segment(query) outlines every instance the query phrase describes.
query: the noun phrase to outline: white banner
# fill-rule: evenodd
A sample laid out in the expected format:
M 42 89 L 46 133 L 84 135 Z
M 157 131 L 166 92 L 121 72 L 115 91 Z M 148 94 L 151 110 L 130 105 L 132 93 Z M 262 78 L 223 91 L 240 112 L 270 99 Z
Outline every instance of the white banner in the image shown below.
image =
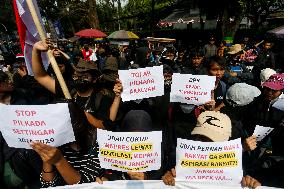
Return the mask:
M 223 142 L 204 142 L 187 140 L 178 138 L 177 141 L 177 161 L 176 159 L 177 165 L 176 166 L 177 180 L 194 182 L 227 183 L 232 184 L 236 184 L 240 183 L 243 175 L 242 164 L 242 150 L 241 139 L 239 139 Z
M 127 101 L 140 99 L 152 97 L 160 96 L 164 95 L 164 83 L 163 70 L 163 66 L 156 66 L 152 67 L 142 68 L 139 69 L 121 70 L 118 71 L 119 75 L 119 79 L 121 80 L 123 87 L 123 91 L 121 95 L 123 101 Z
M 0 105 L 0 117 L 1 123 L 0 130 L 3 136 L 7 143 L 10 147 L 31 149 L 29 142 L 37 141 L 53 146 L 60 146 L 67 143 L 75 141 L 68 105 L 69 104 L 63 103 L 58 104 L 40 105 Z
M 178 102 L 197 105 L 201 105 L 207 103 L 205 102 L 211 101 L 211 91 L 214 90 L 215 86 L 216 77 L 214 76 L 200 75 L 196 75 L 184 74 L 174 73 L 172 77 L 172 81 L 170 97 L 170 102 Z
M 51 187 L 49 188 L 64 189 L 213 189 L 211 188 L 220 189 L 244 189 L 240 184 L 236 185 L 224 185 L 217 184 L 193 183 L 181 181 L 176 181 L 176 182 L 175 186 L 169 186 L 165 185 L 162 181 L 157 180 L 147 181 L 124 181 L 120 180 L 118 181 L 114 181 L 104 182 L 103 184 L 93 183 L 74 185 L 65 186 L 57 187 Z M 257 187 L 257 189 L 275 189 L 277 188 L 270 187 L 260 186 L 262 187 Z
M 99 146 L 99 158 L 101 167 L 103 168 L 121 171 L 128 172 L 126 171 L 138 172 L 142 172 L 160 169 L 161 163 L 161 151 L 162 133 L 161 131 L 145 132 L 114 132 L 103 130 L 97 129 L 97 135 Z

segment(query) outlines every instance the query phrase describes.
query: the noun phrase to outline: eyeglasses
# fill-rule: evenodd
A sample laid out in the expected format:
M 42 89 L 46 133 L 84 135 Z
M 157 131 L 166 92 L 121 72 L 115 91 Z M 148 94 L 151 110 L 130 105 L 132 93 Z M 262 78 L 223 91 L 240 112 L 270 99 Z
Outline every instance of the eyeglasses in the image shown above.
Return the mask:
M 77 79 L 84 80 L 88 80 L 92 77 L 88 75 L 77 76 L 79 75 L 74 75 L 72 76 L 73 80 L 79 80 Z

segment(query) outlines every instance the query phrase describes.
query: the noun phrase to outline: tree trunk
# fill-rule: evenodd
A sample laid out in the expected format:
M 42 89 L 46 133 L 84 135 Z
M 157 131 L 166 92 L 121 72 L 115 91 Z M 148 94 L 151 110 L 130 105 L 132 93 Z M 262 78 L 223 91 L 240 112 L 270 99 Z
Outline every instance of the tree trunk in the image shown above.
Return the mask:
M 230 2 L 227 0 L 225 0 L 224 3 L 224 8 L 222 13 L 220 16 L 220 25 L 221 29 L 222 37 L 230 37 L 234 38 L 235 34 L 239 27 L 244 15 L 243 10 L 239 9 L 241 8 L 235 7 L 235 11 L 236 13 L 233 18 L 232 15 L 230 15 Z M 234 18 L 234 20 L 232 20 L 230 19 Z
M 89 23 L 91 27 L 92 28 L 99 29 L 99 21 L 96 8 L 96 0 L 88 0 L 89 4 L 89 8 L 88 15 L 86 16 L 90 17 L 87 19 L 89 19 Z

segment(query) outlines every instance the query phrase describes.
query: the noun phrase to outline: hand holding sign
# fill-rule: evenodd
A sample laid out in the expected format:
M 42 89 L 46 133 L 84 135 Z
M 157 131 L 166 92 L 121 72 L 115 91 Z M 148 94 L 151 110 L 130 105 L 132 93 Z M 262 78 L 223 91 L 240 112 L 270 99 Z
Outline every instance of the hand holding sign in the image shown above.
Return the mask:
M 38 142 L 32 142 L 31 145 L 32 148 L 38 153 L 41 158 L 43 162 L 53 165 L 56 165 L 63 157 L 62 153 L 61 152 L 58 148 L 54 147 Z
M 131 180 L 146 180 L 146 174 L 142 172 L 127 172 L 127 173 L 129 176 Z
M 176 171 L 175 168 L 170 169 L 172 170 L 166 172 L 164 176 L 162 178 L 163 182 L 167 185 L 169 185 L 174 186 L 175 184 Z
M 244 142 L 243 147 L 245 151 L 250 151 L 254 150 L 257 146 L 256 136 L 252 135 L 251 137 L 246 138 Z
M 253 135 L 257 136 L 256 137 L 256 141 L 259 142 L 263 139 L 272 131 L 273 131 L 273 128 L 267 127 L 265 127 L 257 125 L 254 131 Z
M 120 97 L 123 90 L 122 83 L 119 79 L 116 79 L 116 83 L 113 90 L 115 94 L 115 96 Z

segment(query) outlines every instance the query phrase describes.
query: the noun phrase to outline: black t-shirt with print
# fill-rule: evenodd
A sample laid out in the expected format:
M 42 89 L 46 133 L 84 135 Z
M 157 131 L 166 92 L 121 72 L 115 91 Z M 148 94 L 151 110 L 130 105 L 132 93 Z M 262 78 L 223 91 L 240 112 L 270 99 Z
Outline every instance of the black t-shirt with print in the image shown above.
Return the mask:
M 225 96 L 226 90 L 225 92 L 222 86 L 221 82 L 219 82 L 217 87 L 214 91 L 214 99 L 216 103 L 215 107 L 216 106 L 218 106 L 222 103 L 224 98 L 225 98 Z

